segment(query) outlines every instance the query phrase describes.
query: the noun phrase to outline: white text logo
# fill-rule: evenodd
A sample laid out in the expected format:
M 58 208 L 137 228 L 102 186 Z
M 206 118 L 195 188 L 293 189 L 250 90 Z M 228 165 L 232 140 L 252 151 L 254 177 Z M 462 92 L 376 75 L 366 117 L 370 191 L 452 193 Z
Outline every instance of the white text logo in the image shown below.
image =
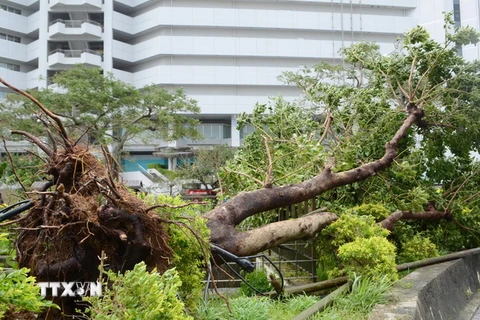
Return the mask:
M 86 296 L 86 295 L 93 296 L 102 296 L 102 284 L 99 282 L 39 282 L 38 284 L 41 289 L 41 295 L 44 297 L 50 295 L 53 297 L 63 297 Z

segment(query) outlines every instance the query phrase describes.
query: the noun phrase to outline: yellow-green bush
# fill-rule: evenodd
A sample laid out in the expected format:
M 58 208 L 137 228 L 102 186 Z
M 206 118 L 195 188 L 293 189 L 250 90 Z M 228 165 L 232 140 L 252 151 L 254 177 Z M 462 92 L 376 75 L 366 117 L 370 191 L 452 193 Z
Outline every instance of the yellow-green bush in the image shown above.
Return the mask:
M 322 231 L 322 236 L 319 247 L 319 255 L 318 259 L 320 268 L 317 272 L 320 278 L 323 279 L 341 276 L 346 274 L 353 275 L 353 273 L 370 276 L 379 276 L 386 274 L 393 278 L 396 278 L 395 260 L 396 254 L 396 247 L 386 239 L 390 232 L 376 224 L 374 216 L 368 215 L 356 215 L 353 210 L 340 216 L 340 218 Z
M 423 237 L 417 234 L 412 238 L 403 243 L 402 244 L 402 248 L 398 256 L 398 263 L 410 262 L 438 256 L 439 254 L 436 246 L 429 238 Z
M 344 270 L 347 274 L 351 275 L 355 274 L 375 278 L 383 275 L 387 275 L 392 279 L 398 279 L 395 260 L 396 252 L 396 247 L 385 238 L 378 236 L 374 236 L 369 238 L 358 238 L 354 241 L 343 245 L 338 249 L 338 257 L 343 263 Z
M 357 206 L 353 207 L 350 211 L 354 214 L 366 216 L 369 215 L 373 217 L 374 217 L 375 221 L 380 221 L 386 218 L 390 215 L 390 211 L 382 205 L 381 204 L 367 203 L 368 204 L 364 204 Z
M 354 241 L 358 238 L 369 238 L 375 236 L 386 237 L 389 235 L 389 231 L 377 225 L 373 216 L 365 215 L 357 215 L 350 213 L 344 214 L 336 221 L 323 230 L 321 233 L 330 237 L 332 245 L 338 247 L 346 243 Z

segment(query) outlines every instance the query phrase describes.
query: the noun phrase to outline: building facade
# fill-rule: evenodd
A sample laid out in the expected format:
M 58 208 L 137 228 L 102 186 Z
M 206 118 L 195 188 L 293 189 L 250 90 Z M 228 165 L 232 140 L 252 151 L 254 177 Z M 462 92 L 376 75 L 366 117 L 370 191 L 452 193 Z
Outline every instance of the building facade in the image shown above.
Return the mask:
M 178 148 L 216 144 L 239 146 L 244 135 L 249 132 L 236 130 L 235 114 L 251 111 L 257 102 L 266 103 L 269 97 L 280 95 L 293 100 L 299 93 L 295 87 L 285 85 L 276 78 L 284 71 L 294 71 L 322 60 L 333 63 L 340 61 L 339 49 L 358 41 L 376 41 L 384 54 L 393 51 L 393 42 L 407 30 L 419 24 L 425 25 L 436 38 L 442 39 L 443 11 L 455 11 L 455 20 L 460 25 L 470 25 L 480 30 L 478 0 L 223 0 L 0 0 L 0 76 L 19 88 L 44 88 L 54 73 L 79 63 L 102 68 L 119 79 L 140 88 L 151 83 L 169 88 L 183 87 L 188 95 L 197 100 L 201 109 L 199 129 L 206 139 L 202 141 L 180 140 L 169 143 L 154 141 L 150 144 L 130 142 L 127 149 L 141 161 L 150 161 L 152 154 L 165 147 Z M 458 51 L 469 59 L 480 58 L 479 47 L 469 46 Z M 8 89 L 0 87 L 0 98 Z

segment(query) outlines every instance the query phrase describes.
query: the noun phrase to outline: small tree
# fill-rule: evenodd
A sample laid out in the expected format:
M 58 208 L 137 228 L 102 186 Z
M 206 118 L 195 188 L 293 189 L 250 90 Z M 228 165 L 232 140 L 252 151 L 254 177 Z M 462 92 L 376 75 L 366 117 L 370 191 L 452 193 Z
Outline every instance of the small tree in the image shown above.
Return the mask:
M 65 125 L 74 138 L 79 139 L 89 137 L 87 143 L 95 145 L 108 144 L 112 145 L 112 155 L 119 162 L 124 146 L 128 139 L 139 137 L 144 140 L 153 139 L 173 140 L 185 136 L 196 138 L 200 136 L 195 127 L 198 121 L 191 117 L 185 116 L 185 113 L 198 113 L 200 109 L 195 100 L 188 98 L 182 89 L 170 91 L 157 85 L 150 85 L 139 90 L 132 86 L 115 79 L 112 74 L 104 75 L 101 69 L 78 66 L 72 69 L 55 74 L 52 78 L 52 84 L 49 88 L 42 90 L 30 90 L 32 95 L 43 102 L 53 113 L 62 118 Z M 42 123 L 46 121 L 44 115 L 39 114 L 30 100 L 18 95 L 8 95 L 6 101 L 0 103 L 0 122 L 4 124 L 4 128 L 14 128 L 18 130 L 25 130 L 36 135 L 44 135 Z
M 226 164 L 228 160 L 232 159 L 234 154 L 234 149 L 226 145 L 216 145 L 209 149 L 201 149 L 195 151 L 194 160 L 192 163 L 188 162 L 184 162 L 179 168 L 179 174 L 184 177 L 199 180 L 208 190 L 208 185 L 217 186 L 220 180 L 219 174 L 219 170 Z

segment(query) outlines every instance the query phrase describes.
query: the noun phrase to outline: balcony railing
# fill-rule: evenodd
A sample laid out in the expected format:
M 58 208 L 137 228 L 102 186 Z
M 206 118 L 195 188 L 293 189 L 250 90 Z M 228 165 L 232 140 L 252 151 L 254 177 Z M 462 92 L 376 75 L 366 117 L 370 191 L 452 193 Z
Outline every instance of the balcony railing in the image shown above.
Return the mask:
M 93 54 L 99 56 L 103 56 L 103 51 L 93 50 L 89 49 L 75 50 L 70 50 L 56 49 L 48 53 L 51 55 L 57 53 L 63 53 L 65 57 L 70 58 L 77 58 L 81 57 L 82 53 L 88 53 Z
M 56 19 L 50 23 L 50 26 L 56 23 L 60 23 L 64 24 L 66 28 L 81 28 L 82 24 L 84 23 L 88 23 L 94 25 L 99 26 L 103 28 L 103 25 L 100 23 L 96 21 L 87 19 L 85 20 L 70 20 Z

